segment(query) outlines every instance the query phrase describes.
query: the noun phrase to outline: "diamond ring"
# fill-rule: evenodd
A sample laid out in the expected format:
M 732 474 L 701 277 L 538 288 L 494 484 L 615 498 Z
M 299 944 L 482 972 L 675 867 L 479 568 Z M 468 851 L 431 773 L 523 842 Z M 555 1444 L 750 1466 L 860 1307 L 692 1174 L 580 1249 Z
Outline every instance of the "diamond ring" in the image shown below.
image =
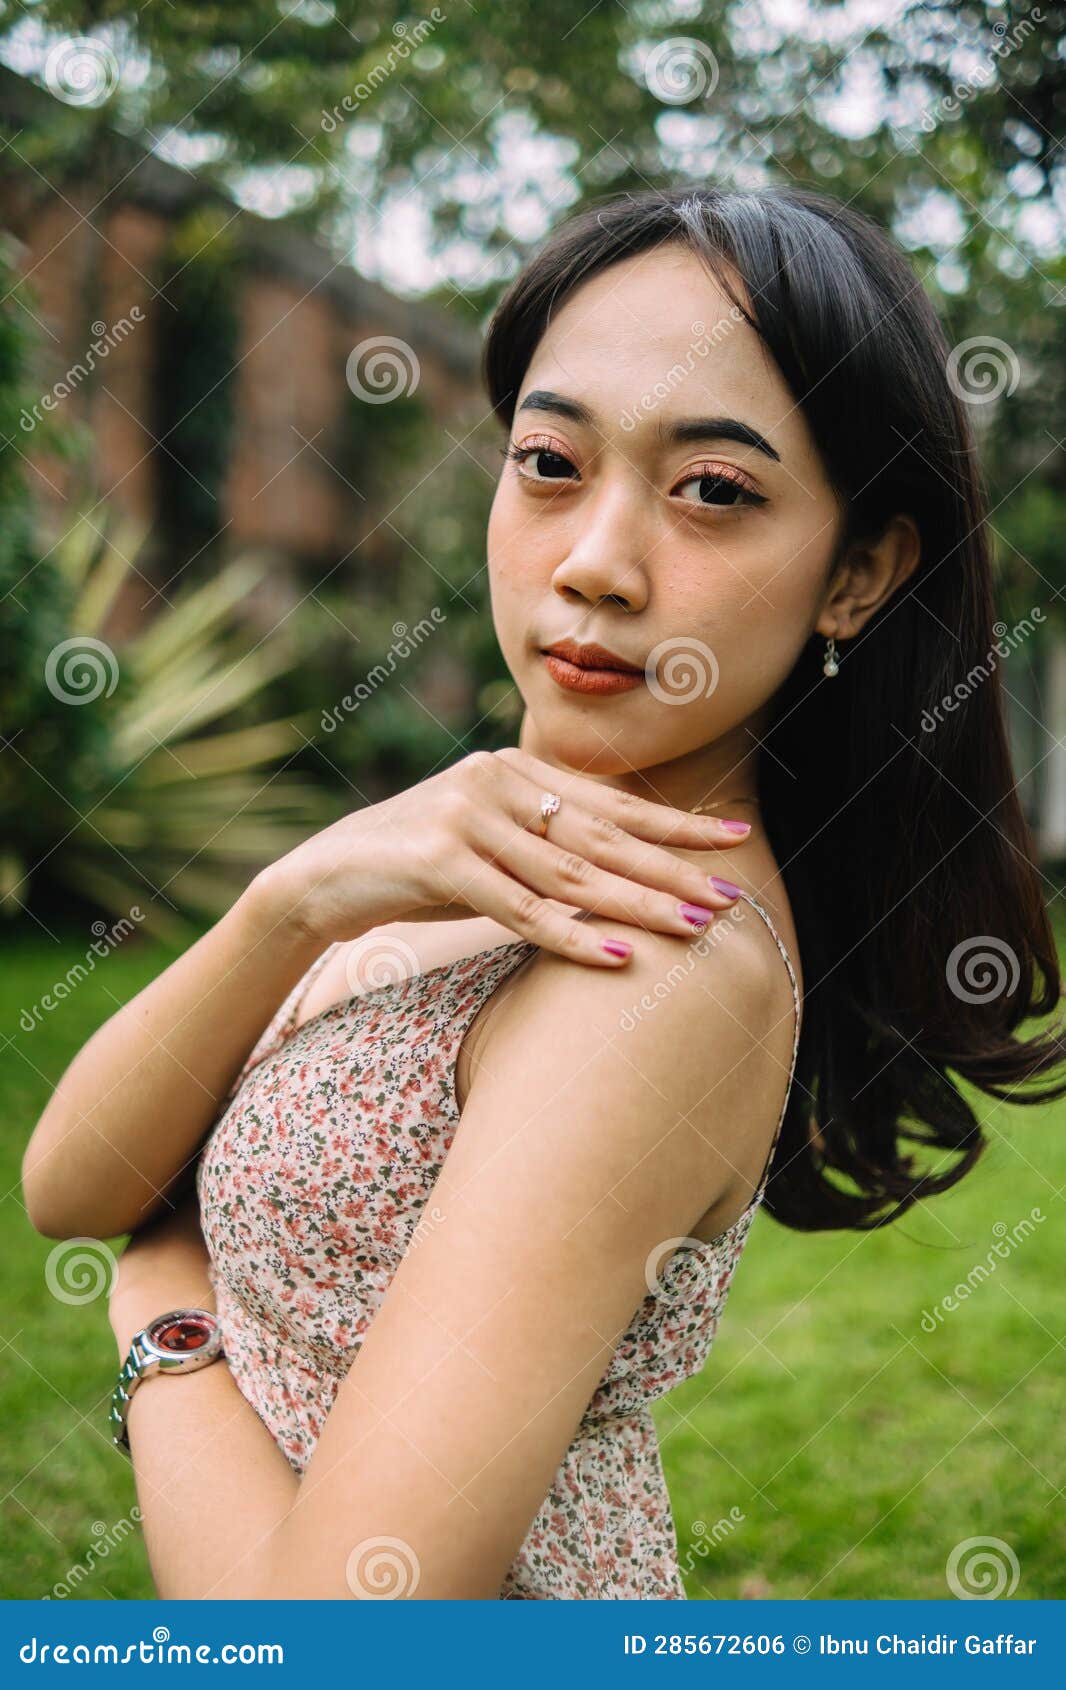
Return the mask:
M 545 790 L 541 796 L 539 810 L 540 821 L 537 830 L 539 837 L 544 838 L 547 833 L 548 823 L 551 816 L 558 812 L 561 804 L 561 799 L 560 795 Z

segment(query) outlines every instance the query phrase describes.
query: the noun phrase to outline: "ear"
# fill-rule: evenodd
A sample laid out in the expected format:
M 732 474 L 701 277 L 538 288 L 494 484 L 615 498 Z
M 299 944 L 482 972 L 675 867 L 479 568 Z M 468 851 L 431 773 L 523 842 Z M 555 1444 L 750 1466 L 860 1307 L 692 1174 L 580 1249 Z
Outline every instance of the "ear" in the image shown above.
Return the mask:
M 840 639 L 853 637 L 913 572 L 920 560 L 921 546 L 919 531 L 911 517 L 899 513 L 891 519 L 878 539 L 854 544 L 837 563 L 814 632 Z

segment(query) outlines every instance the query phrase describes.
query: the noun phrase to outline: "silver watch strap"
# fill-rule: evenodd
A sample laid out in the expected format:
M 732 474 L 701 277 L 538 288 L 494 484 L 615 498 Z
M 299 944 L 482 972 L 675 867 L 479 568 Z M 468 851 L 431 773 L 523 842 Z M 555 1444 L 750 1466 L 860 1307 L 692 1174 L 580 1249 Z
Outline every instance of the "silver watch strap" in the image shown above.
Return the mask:
M 222 1357 L 221 1334 L 216 1315 L 204 1309 L 185 1307 L 168 1311 L 134 1335 L 111 1397 L 109 1420 L 113 1444 L 129 1456 L 128 1415 L 131 1396 L 147 1374 L 194 1371 Z M 185 1323 L 195 1323 L 202 1327 L 207 1322 L 207 1342 L 186 1350 L 161 1347 L 167 1329 Z
M 141 1380 L 148 1357 L 140 1342 L 144 1332 L 135 1335 L 112 1394 L 109 1415 L 113 1443 L 130 1455 L 130 1449 L 127 1424 L 129 1403 L 134 1390 Z

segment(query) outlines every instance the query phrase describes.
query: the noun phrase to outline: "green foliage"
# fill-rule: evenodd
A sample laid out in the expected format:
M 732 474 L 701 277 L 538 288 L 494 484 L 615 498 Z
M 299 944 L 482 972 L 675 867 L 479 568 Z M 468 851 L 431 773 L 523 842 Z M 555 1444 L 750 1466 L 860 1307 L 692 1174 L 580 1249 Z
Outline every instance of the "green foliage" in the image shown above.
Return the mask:
M 111 647 L 105 638 L 110 612 L 136 564 L 139 538 L 128 523 L 103 534 L 87 520 L 72 528 L 35 573 L 61 586 L 53 619 L 29 618 L 34 644 L 22 660 L 24 716 L 11 724 L 30 746 L 33 755 L 4 760 L 4 820 L 9 859 L 6 913 L 13 914 L 40 880 L 54 897 L 58 887 L 119 916 L 139 906 L 145 928 L 175 940 L 191 936 L 186 915 L 219 917 L 257 869 L 291 848 L 337 813 L 313 780 L 277 767 L 303 745 L 311 720 L 264 720 L 260 699 L 266 684 L 292 663 L 293 651 L 280 637 L 259 645 L 238 629 L 236 612 L 265 574 L 266 562 L 236 558 L 208 582 L 186 588 L 155 613 L 135 636 Z
M 1054 208 L 1062 200 L 1066 10 L 984 0 L 916 0 L 849 20 L 835 0 L 808 0 L 801 37 L 758 0 L 738 10 L 710 0 L 634 7 L 610 0 L 576 8 L 567 0 L 511 0 L 493 9 L 491 31 L 476 7 L 437 8 L 427 0 L 253 0 L 227 7 L 186 0 L 144 7 L 131 0 L 39 0 L 33 15 L 50 40 L 87 35 L 112 54 L 119 73 L 94 109 L 53 102 L 52 143 L 63 170 L 79 164 L 71 133 L 81 125 L 81 169 L 106 168 L 104 128 L 195 142 L 202 176 L 233 189 L 258 170 L 292 193 L 293 218 L 347 252 L 354 220 L 373 208 L 383 221 L 409 192 L 424 205 L 435 235 L 443 304 L 478 321 L 530 248 L 563 213 L 602 193 L 692 179 L 743 186 L 773 181 L 821 187 L 883 220 L 902 240 L 950 328 L 952 342 L 992 333 L 1010 346 L 1021 368 L 1018 386 L 978 417 L 996 506 L 1030 477 L 1052 489 L 1056 513 L 1063 505 L 1060 441 L 1066 436 L 1063 345 L 1064 264 Z M 208 368 L 225 341 L 224 302 L 200 292 L 206 316 L 202 343 L 174 356 L 168 378 L 182 403 L 205 389 L 202 373 L 182 388 L 182 366 Z M 221 395 L 213 394 L 200 419 L 186 417 L 184 451 L 211 498 L 211 444 L 224 430 Z M 1057 547 L 1025 561 L 1032 579 L 1025 591 L 1057 609 L 1066 571 Z M 12 145 L 48 179 L 48 137 L 27 122 Z M 452 246 L 481 254 L 473 283 L 450 284 Z M 670 82 L 671 45 L 695 42 L 699 55 Z M 10 8 L 0 34 L 20 28 L 22 11 Z M 133 60 L 149 62 L 150 75 L 120 75 Z M 656 80 L 654 54 L 662 50 L 668 66 Z M 1007 578 L 1025 573 L 1015 557 Z
M 819 179 L 888 213 L 924 158 L 926 184 L 957 187 L 972 208 L 975 241 L 994 239 L 994 220 L 981 227 L 981 210 L 995 203 L 1015 166 L 1032 163 L 1047 182 L 1059 163 L 1055 141 L 1062 119 L 1062 10 L 974 0 L 922 0 L 887 9 L 872 28 L 865 13 L 848 23 L 835 0 L 807 0 L 802 42 L 758 2 L 743 8 L 742 25 L 715 0 L 638 6 L 603 0 L 578 8 L 569 0 L 513 0 L 492 10 L 491 30 L 476 7 L 436 7 L 428 0 L 246 0 L 238 7 L 184 0 L 146 7 L 133 0 L 38 0 L 34 19 L 56 37 L 84 35 L 109 44 L 120 64 L 137 53 L 149 56 L 159 74 L 120 81 L 108 102 L 127 128 L 196 133 L 217 142 L 209 169 L 221 181 L 246 168 L 298 165 L 309 173 L 307 196 L 316 218 L 349 202 L 383 205 L 387 188 L 434 175 L 433 211 L 442 234 L 454 231 L 499 254 L 528 238 L 514 201 L 535 185 L 535 163 L 505 179 L 498 166 L 517 166 L 518 133 L 556 138 L 565 146 L 552 215 L 575 199 L 677 173 L 683 148 L 699 174 L 748 178 L 767 161 L 779 179 Z M 655 48 L 678 39 L 696 40 L 714 56 L 715 74 L 697 98 L 670 104 L 649 87 L 648 58 Z M 366 131 L 366 144 L 351 154 L 346 143 L 354 130 Z
M 271 693 L 279 711 L 314 710 L 319 723 L 313 752 L 304 760 L 344 790 L 352 804 L 389 795 L 471 750 L 512 741 L 520 718 L 520 698 L 504 667 L 495 638 L 489 604 L 484 538 L 494 483 L 483 461 L 471 449 L 453 450 L 416 399 L 399 398 L 377 407 L 352 398 L 347 408 L 346 441 L 339 456 L 365 500 L 364 530 L 353 537 L 352 557 L 314 588 L 293 627 L 302 654 Z
M 6 249 L 0 249 L 0 288 L 4 302 L 0 310 L 0 714 L 5 750 L 0 762 L 0 908 L 17 908 L 25 853 L 37 858 L 68 826 L 72 807 L 87 802 L 88 790 L 82 788 L 83 771 L 100 749 L 100 726 L 89 716 L 72 717 L 46 685 L 47 658 L 67 632 L 72 600 L 71 588 L 51 562 L 42 558 L 33 535 L 34 515 L 25 472 L 27 441 L 20 420 L 38 396 L 31 389 L 29 372 L 36 341 L 32 305 Z M 47 445 L 55 442 L 46 421 L 37 434 Z M 48 775 L 62 773 L 66 798 Z
M 159 443 L 155 456 L 161 532 L 171 560 L 186 559 L 218 535 L 221 528 L 220 495 L 229 457 L 234 405 L 234 380 L 238 357 L 237 278 L 237 236 L 231 212 L 218 205 L 204 205 L 176 223 L 163 255 L 161 297 L 166 306 L 163 331 L 157 336 L 151 432 Z
M 1004 506 L 993 518 L 997 551 L 1008 606 L 1017 615 L 1022 615 L 1035 605 L 1041 605 L 1057 622 L 1056 635 L 1060 638 L 1064 612 L 1063 599 L 1058 595 L 1065 583 L 1062 537 L 1063 525 L 1063 492 L 1047 481 L 1034 478 L 1015 489 Z
M 992 334 L 1008 346 L 1019 376 L 998 399 L 971 411 L 988 475 L 1002 590 L 1019 614 L 1035 603 L 1061 618 L 1066 570 L 1058 540 L 1064 506 L 1061 439 L 1066 438 L 1063 259 L 1052 207 L 1062 200 L 1065 12 L 982 0 L 919 0 L 849 21 L 834 0 L 809 0 L 800 37 L 770 6 L 570 4 L 568 0 L 514 0 L 493 9 L 491 31 L 476 7 L 434 8 L 429 0 L 252 0 L 230 8 L 188 0 L 146 7 L 124 0 L 40 0 L 33 14 L 50 39 L 87 35 L 113 50 L 118 67 L 147 61 L 150 73 L 122 75 L 96 109 L 53 101 L 50 125 L 58 168 L 107 172 L 106 133 L 159 136 L 196 145 L 203 180 L 241 191 L 257 171 L 293 193 L 294 219 L 347 255 L 355 218 L 387 220 L 407 195 L 426 207 L 442 281 L 430 298 L 478 324 L 527 252 L 564 213 L 603 193 L 692 179 L 740 187 L 771 181 L 819 187 L 879 218 L 898 235 L 945 322 L 951 344 Z M 471 453 L 419 422 L 419 400 L 372 407 L 350 400 L 331 460 L 354 490 L 352 553 L 315 588 L 293 637 L 300 658 L 271 689 L 276 711 L 329 709 L 391 654 L 395 622 L 414 626 L 435 602 L 447 618 L 382 687 L 300 757 L 354 800 L 418 777 L 472 746 L 512 735 L 519 705 L 493 640 L 484 575 L 484 532 L 493 479 Z M 168 260 L 168 298 L 181 307 L 158 387 L 169 529 L 187 558 L 210 530 L 230 422 L 224 372 L 232 367 L 230 234 L 197 211 Z M 678 41 L 698 44 L 707 74 L 670 101 L 650 71 L 654 53 Z M 27 122 L 14 147 L 48 178 L 48 136 Z M 452 285 L 453 250 L 479 254 L 473 280 Z M 0 21 L 0 35 L 19 26 L 15 10 Z M 183 462 L 184 498 L 168 450 Z

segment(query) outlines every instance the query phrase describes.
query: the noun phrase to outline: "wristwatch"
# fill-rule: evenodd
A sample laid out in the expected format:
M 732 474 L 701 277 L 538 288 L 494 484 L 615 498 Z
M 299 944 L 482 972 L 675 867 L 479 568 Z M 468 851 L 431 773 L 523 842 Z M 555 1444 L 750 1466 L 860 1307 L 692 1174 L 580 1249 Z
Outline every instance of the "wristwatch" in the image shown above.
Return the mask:
M 109 1421 L 115 1446 L 130 1454 L 127 1421 L 129 1403 L 133 1393 L 143 1379 L 153 1374 L 186 1373 L 197 1370 L 221 1358 L 223 1353 L 221 1327 L 215 1315 L 200 1308 L 180 1308 L 163 1313 L 134 1336 L 111 1398 Z

